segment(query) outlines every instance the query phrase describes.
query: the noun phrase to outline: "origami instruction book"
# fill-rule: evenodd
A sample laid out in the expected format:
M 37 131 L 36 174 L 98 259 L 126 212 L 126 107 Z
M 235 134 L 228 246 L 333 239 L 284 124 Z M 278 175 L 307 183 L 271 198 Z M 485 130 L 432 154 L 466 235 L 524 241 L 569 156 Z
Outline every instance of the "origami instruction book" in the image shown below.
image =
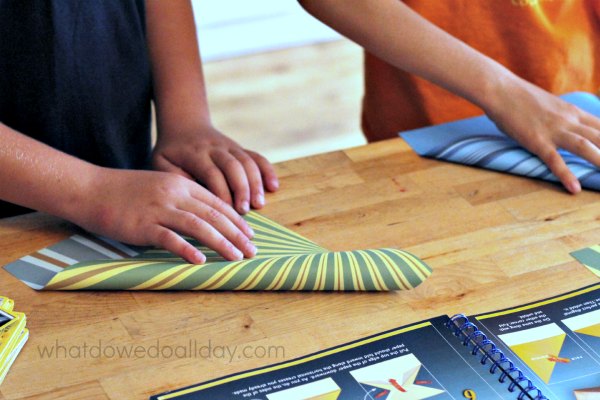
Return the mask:
M 154 396 L 150 400 L 210 400 L 217 399 L 240 400 L 344 400 L 348 399 L 377 400 L 459 399 L 484 400 L 580 400 L 597 399 L 600 392 L 600 283 L 552 298 L 503 310 L 468 317 L 461 314 L 452 317 L 442 316 L 380 333 L 296 359 L 243 372 Z

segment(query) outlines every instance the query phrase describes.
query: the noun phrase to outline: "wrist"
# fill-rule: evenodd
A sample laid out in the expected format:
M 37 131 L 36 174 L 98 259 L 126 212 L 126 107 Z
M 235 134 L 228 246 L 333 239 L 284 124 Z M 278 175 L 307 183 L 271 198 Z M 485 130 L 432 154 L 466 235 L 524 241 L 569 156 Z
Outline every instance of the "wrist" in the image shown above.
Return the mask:
M 102 193 L 107 189 L 109 182 L 106 177 L 110 169 L 97 166 L 83 161 L 78 167 L 72 178 L 69 190 L 61 194 L 56 204 L 57 210 L 50 210 L 51 213 L 81 226 L 85 226 L 92 213 L 91 210 L 95 209 L 98 205 L 97 199 L 99 199 Z
M 498 71 L 492 71 L 486 78 L 481 86 L 480 94 L 474 102 L 488 115 L 492 118 L 503 110 L 508 109 L 513 101 L 523 95 L 526 91 L 527 82 L 510 71 L 503 67 Z
M 158 139 L 163 138 L 168 138 L 172 136 L 178 136 L 183 132 L 201 132 L 208 129 L 213 129 L 213 125 L 210 114 L 206 109 L 200 107 L 200 109 L 190 110 L 182 113 L 180 109 L 178 112 L 169 112 L 165 110 L 165 112 L 161 112 L 157 110 L 157 131 Z

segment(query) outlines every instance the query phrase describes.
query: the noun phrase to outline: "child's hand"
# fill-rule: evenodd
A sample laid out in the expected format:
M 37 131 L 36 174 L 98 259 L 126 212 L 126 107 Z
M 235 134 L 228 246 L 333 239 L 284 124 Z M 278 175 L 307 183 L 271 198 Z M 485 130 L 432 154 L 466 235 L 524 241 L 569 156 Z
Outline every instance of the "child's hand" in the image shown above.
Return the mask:
M 212 192 L 228 204 L 233 205 L 238 212 L 244 214 L 249 211 L 250 207 L 259 208 L 264 207 L 264 188 L 270 191 L 276 191 L 279 185 L 277 177 L 271 164 L 262 156 L 254 152 L 246 150 L 211 126 L 206 126 L 199 130 L 166 135 L 160 135 L 153 156 L 153 165 L 155 169 L 174 173 L 197 180 L 203 184 Z
M 92 191 L 86 197 L 90 200 L 79 205 L 71 220 L 86 229 L 133 245 L 152 245 L 166 249 L 192 263 L 200 264 L 207 260 L 205 256 L 182 238 L 180 234 L 192 237 L 214 250 L 230 261 L 255 256 L 256 249 L 249 240 L 254 233 L 244 220 L 230 207 L 197 183 L 175 174 L 155 171 L 120 170 L 101 168 L 95 177 Z
M 526 148 L 540 158 L 559 179 L 566 188 L 572 193 L 578 193 L 582 186 L 556 150 L 561 148 L 579 156 L 600 167 L 600 119 L 526 81 L 520 81 L 518 85 L 513 86 L 510 90 L 502 90 L 497 100 L 493 101 L 494 107 L 493 111 L 488 109 L 488 114 L 495 122 L 499 128 L 519 142 Z
M 158 131 L 158 140 L 153 156 L 153 167 L 158 170 L 175 173 L 199 181 L 225 202 L 234 206 L 239 213 L 247 213 L 251 207 L 260 208 L 264 205 L 264 188 L 272 192 L 278 188 L 278 181 L 272 166 L 264 157 L 244 149 L 214 128 L 211 124 L 192 8 L 190 1 L 147 1 L 146 6 L 146 17 L 148 48 L 152 67 L 152 86 L 156 108 Z

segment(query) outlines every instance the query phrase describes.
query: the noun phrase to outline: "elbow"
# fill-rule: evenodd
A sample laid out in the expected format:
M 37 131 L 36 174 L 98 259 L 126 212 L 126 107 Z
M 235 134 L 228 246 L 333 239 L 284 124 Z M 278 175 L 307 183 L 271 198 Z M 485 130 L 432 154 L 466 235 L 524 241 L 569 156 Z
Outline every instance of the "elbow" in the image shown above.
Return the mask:
M 298 0 L 299 5 L 307 12 L 312 15 L 316 17 L 315 14 L 319 1 L 320 0 L 314 0 L 316 1 L 310 0 Z

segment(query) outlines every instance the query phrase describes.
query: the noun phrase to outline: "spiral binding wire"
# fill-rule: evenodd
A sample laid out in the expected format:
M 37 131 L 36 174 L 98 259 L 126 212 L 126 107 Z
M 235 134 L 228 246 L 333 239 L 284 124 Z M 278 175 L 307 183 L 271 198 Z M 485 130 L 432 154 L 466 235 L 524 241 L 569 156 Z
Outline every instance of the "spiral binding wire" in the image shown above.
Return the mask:
M 492 363 L 489 370 L 492 375 L 500 371 L 499 382 L 503 383 L 509 380 L 508 390 L 513 393 L 517 388 L 521 390 L 516 400 L 522 400 L 526 399 L 535 400 L 548 400 L 536 386 L 523 374 L 521 370 L 514 365 L 492 341 L 462 314 L 456 314 L 445 325 L 452 330 L 454 335 L 462 339 L 463 346 L 471 347 L 471 355 L 481 355 L 481 364 L 486 365 L 488 361 Z

